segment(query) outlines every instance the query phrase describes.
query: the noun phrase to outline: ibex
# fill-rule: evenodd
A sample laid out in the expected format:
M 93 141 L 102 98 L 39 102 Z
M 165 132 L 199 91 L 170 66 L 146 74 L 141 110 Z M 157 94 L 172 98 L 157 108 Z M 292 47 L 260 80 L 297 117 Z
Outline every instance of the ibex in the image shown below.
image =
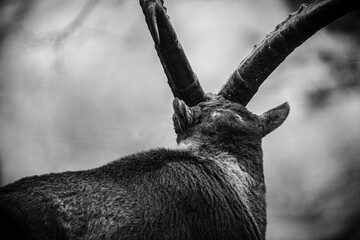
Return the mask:
M 359 1 L 343 0 L 319 0 L 307 5 L 302 5 L 296 13 L 292 14 L 261 42 L 233 73 L 217 94 L 204 93 L 196 76 L 192 70 L 168 17 L 162 0 L 140 0 L 141 5 L 159 57 L 164 68 L 170 87 L 175 98 L 173 102 L 174 113 L 173 120 L 178 143 L 183 146 L 178 149 L 155 149 L 126 156 L 101 167 L 84 171 L 56 173 L 24 178 L 0 189 L 0 234 L 2 239 L 47 239 L 254 239 L 265 239 L 266 225 L 266 213 L 265 190 L 261 142 L 262 138 L 280 126 L 285 120 L 289 112 L 289 105 L 285 103 L 258 116 L 248 111 L 246 106 L 270 73 L 298 46 L 320 29 L 336 19 L 359 7 Z

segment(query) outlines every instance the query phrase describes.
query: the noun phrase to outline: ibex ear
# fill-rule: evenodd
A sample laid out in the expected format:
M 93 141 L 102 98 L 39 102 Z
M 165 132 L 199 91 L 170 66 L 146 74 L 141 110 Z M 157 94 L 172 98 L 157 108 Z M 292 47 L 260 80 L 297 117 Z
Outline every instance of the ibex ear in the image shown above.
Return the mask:
M 263 137 L 265 136 L 277 128 L 284 122 L 288 115 L 290 110 L 290 105 L 286 102 L 260 115 L 260 120 L 263 127 L 263 131 L 262 135 Z
M 174 111 L 173 120 L 176 134 L 184 134 L 191 125 L 193 122 L 193 113 L 191 109 L 187 106 L 185 102 L 177 98 L 176 97 L 173 101 L 173 107 Z

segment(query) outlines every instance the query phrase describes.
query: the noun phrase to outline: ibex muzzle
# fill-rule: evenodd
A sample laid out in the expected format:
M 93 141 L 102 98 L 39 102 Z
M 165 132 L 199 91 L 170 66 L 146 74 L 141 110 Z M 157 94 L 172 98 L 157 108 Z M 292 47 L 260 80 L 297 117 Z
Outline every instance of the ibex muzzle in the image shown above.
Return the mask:
M 193 72 L 163 6 L 163 0 L 140 0 L 155 46 L 168 79 L 169 85 L 175 97 L 173 102 L 174 112 L 173 118 L 177 141 L 183 147 L 172 150 L 162 148 L 141 152 L 121 158 L 104 166 L 86 171 L 57 173 L 24 178 L 0 189 L 0 235 L 9 239 L 217 239 L 265 239 L 266 223 L 266 213 L 265 190 L 261 142 L 262 138 L 280 126 L 285 120 L 289 112 L 289 105 L 285 103 L 258 116 L 248 111 L 245 107 L 264 79 L 291 51 L 315 31 L 310 27 L 304 29 L 304 40 L 296 39 L 296 43 L 291 42 L 291 38 L 279 38 L 280 34 L 286 34 L 303 21 L 315 21 L 321 17 L 321 24 L 316 24 L 318 30 L 332 19 L 333 11 L 343 11 L 338 17 L 359 6 L 349 1 L 317 1 L 297 12 L 302 16 L 281 24 L 282 32 L 278 33 L 278 28 L 241 64 L 218 94 L 205 94 L 196 76 Z M 283 44 L 288 51 L 274 53 L 270 51 L 272 44 Z M 269 68 L 257 69 L 265 64 L 270 63 Z

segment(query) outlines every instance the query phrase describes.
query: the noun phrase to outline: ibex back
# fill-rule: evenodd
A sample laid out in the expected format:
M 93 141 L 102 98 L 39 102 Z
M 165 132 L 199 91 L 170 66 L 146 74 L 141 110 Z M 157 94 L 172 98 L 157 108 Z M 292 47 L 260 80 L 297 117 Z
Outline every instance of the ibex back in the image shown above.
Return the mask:
M 24 178 L 0 189 L 0 230 L 1 238 L 16 239 L 244 239 L 265 239 L 266 223 L 266 212 L 265 191 L 261 139 L 281 125 L 289 114 L 289 105 L 285 103 L 258 116 L 249 112 L 245 107 L 265 79 L 290 52 L 323 26 L 354 8 L 352 1 L 318 1 L 306 8 L 302 7 L 289 21 L 283 23 L 241 63 L 218 94 L 204 94 L 197 77 L 193 72 L 168 18 L 162 0 L 140 0 L 158 54 L 167 76 L 170 87 L 175 97 L 173 103 L 174 113 L 173 118 L 177 141 L 181 147 L 173 150 L 161 148 L 142 152 L 121 158 L 104 166 L 86 171 L 57 173 Z M 313 22 L 320 18 L 323 23 L 312 27 L 306 26 L 303 39 L 294 40 L 290 33 L 303 21 L 309 21 L 309 15 Z M 342 12 L 334 17 L 325 12 L 335 10 Z M 285 50 L 277 51 L 280 44 Z

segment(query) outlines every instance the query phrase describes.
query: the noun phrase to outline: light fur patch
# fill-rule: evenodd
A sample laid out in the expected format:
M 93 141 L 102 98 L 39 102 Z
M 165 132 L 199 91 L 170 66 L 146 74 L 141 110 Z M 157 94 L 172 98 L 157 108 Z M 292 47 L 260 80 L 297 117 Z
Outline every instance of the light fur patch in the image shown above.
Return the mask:
M 221 115 L 221 113 L 217 111 L 216 111 L 212 113 L 211 116 L 213 118 L 217 117 Z
M 236 115 L 237 117 L 240 122 L 244 122 L 243 118 L 239 115 L 237 113 Z
M 251 188 L 251 185 L 255 184 L 255 182 L 253 178 L 246 172 L 241 169 L 238 163 L 236 158 L 231 155 L 227 153 L 221 153 L 214 158 L 217 160 L 217 164 L 219 165 L 226 171 L 228 180 L 229 182 L 243 200 L 248 204 L 249 202 L 248 194 L 250 193 L 249 188 Z
M 177 146 L 177 149 L 184 150 L 188 150 L 192 149 L 193 150 L 197 149 L 198 144 L 194 141 L 190 140 L 183 140 L 185 141 L 181 141 Z
M 250 206 L 253 204 L 251 199 L 249 197 L 252 193 L 251 189 L 258 183 L 246 172 L 241 169 L 236 158 L 232 155 L 225 152 L 216 156 L 215 159 L 218 165 L 227 172 L 226 177 L 229 183 L 236 191 L 239 197 L 244 204 L 248 215 L 251 219 L 252 225 L 256 230 L 259 236 L 261 235 L 261 231 L 258 227 L 258 223 L 252 212 L 253 209 L 250 209 Z

